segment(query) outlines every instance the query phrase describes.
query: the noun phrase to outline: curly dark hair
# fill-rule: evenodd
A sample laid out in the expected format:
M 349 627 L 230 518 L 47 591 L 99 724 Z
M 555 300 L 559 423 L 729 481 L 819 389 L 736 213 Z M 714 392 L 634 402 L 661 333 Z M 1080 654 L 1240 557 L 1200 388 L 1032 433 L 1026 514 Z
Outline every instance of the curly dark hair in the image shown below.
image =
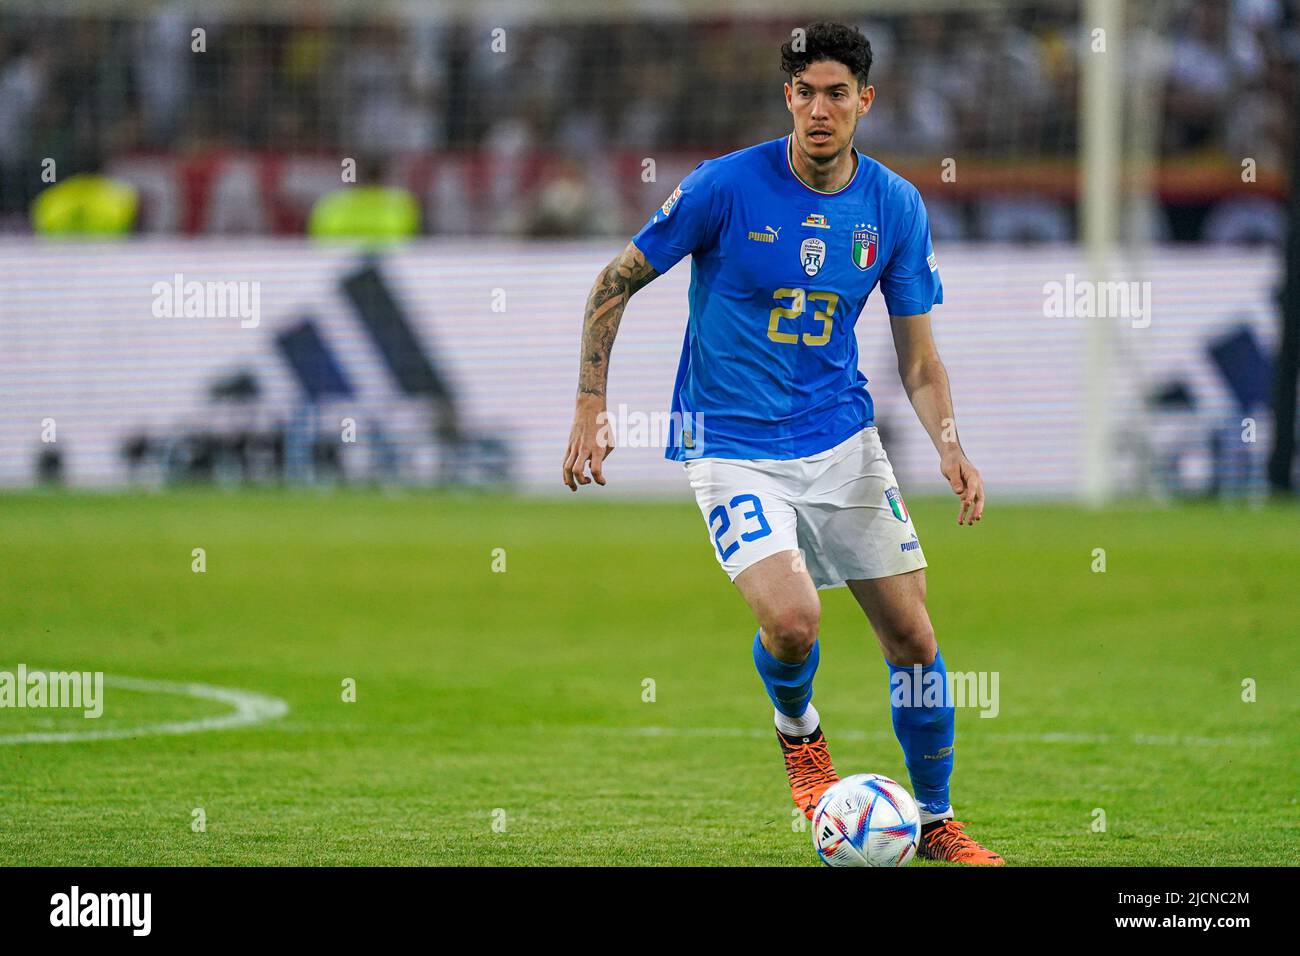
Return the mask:
M 819 21 L 807 26 L 803 32 L 802 50 L 795 50 L 795 37 L 781 46 L 781 68 L 792 80 L 812 63 L 827 60 L 843 63 L 856 77 L 861 88 L 866 86 L 873 57 L 869 41 L 857 28 L 838 23 Z

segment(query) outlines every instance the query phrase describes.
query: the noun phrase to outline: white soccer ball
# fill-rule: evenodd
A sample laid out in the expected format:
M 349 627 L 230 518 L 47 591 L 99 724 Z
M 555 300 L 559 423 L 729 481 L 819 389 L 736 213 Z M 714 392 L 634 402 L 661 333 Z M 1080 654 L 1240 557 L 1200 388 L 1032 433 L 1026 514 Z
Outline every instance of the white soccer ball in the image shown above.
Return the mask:
M 829 867 L 897 867 L 906 865 L 916 853 L 920 834 L 919 810 L 911 795 L 896 781 L 879 774 L 865 773 L 842 778 L 825 792 L 815 808 L 812 820 L 812 840 L 819 857 Z

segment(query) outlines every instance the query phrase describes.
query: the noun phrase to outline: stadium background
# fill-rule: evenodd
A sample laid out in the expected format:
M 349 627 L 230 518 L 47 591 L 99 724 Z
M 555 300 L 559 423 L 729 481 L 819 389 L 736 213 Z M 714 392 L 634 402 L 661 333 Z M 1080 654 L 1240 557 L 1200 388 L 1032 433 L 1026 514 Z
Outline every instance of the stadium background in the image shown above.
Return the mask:
M 1290 0 L 1024 2 L 827 4 L 714 3 L 64 3 L 0 3 L 0 662 L 248 689 L 286 701 L 288 717 L 233 731 L 76 742 L 85 725 L 66 717 L 0 712 L 0 862 L 809 862 L 805 835 L 792 838 L 760 692 L 746 661 L 748 617 L 719 574 L 683 478 L 652 440 L 613 456 L 608 487 L 560 502 L 559 467 L 570 422 L 583 303 L 595 274 L 699 160 L 787 132 L 776 49 L 793 28 L 822 13 L 858 23 L 874 43 L 877 97 L 856 144 L 913 180 L 927 201 L 946 299 L 934 317 L 965 447 L 990 486 L 989 519 L 958 538 L 931 449 L 897 383 L 884 309 L 874 297 L 857 328 L 887 444 L 932 561 L 931 604 L 943 643 L 967 670 L 1001 671 L 1007 698 L 999 721 L 959 718 L 962 797 L 1014 863 L 1292 863 L 1276 809 L 1294 799 L 1296 572 L 1293 451 L 1268 485 L 1277 409 L 1294 429 L 1294 372 L 1287 392 L 1283 305 L 1299 302 L 1294 178 L 1300 5 Z M 835 660 L 817 680 L 838 762 L 905 778 L 889 732 L 879 660 L 855 608 L 828 595 L 824 629 Z M 667 409 L 684 322 L 685 264 L 637 294 L 614 349 L 609 405 L 642 422 Z M 1051 314 L 1048 288 L 1080 281 L 1149 283 L 1148 315 Z M 107 730 L 217 715 L 223 707 L 126 684 Z M 196 315 L 159 315 L 158 302 L 187 281 L 256 291 L 255 322 L 207 306 Z M 393 187 L 339 225 L 325 204 L 375 184 Z M 339 713 L 338 680 L 355 676 L 369 706 Z M 210 807 L 217 841 L 191 842 L 190 811 Z M 1114 839 L 1092 839 L 1090 811 L 1115 809 Z M 1242 678 L 1270 680 L 1256 707 L 1238 702 Z M 53 192 L 81 174 L 93 198 Z M 210 571 L 192 573 L 192 548 L 213 554 Z M 653 708 L 641 696 L 648 673 L 662 689 Z M 512 828 L 490 828 L 504 806 Z
M 770 51 L 792 28 L 772 6 L 721 16 L 702 5 L 675 8 L 504 5 L 480 8 L 382 4 L 365 14 L 347 6 L 217 5 L 197 17 L 184 3 L 6 9 L 0 58 L 0 211 L 3 221 L 0 327 L 4 331 L 1 483 L 14 487 L 47 477 L 82 486 L 250 475 L 246 447 L 267 447 L 276 475 L 286 473 L 284 443 L 319 438 L 333 477 L 415 484 L 436 480 L 447 456 L 481 457 L 482 435 L 503 445 L 459 480 L 475 482 L 506 454 L 513 484 L 556 492 L 554 436 L 566 432 L 581 306 L 593 274 L 699 160 L 782 133 L 786 120 Z M 1261 489 L 1271 433 L 1272 380 L 1287 215 L 1285 157 L 1293 123 L 1295 7 L 1280 2 L 1128 5 L 1116 52 L 1123 88 L 1101 108 L 1116 119 L 1117 215 L 1100 267 L 1084 239 L 1081 78 L 1095 41 L 1077 3 L 1010 3 L 925 11 L 897 2 L 860 21 L 875 42 L 878 101 L 859 131 L 858 146 L 909 176 L 925 196 L 948 294 L 936 330 L 953 378 L 967 443 L 997 488 L 1019 494 L 1083 495 L 1088 461 L 1106 455 L 1108 493 L 1173 495 Z M 358 184 L 400 186 L 418 202 L 418 234 L 377 264 L 450 400 L 465 441 L 436 440 L 428 421 L 428 383 L 402 382 L 368 343 L 339 286 L 365 254 L 344 240 L 323 248 L 303 238 L 314 202 L 345 187 L 342 164 L 352 162 Z M 643 419 L 665 412 L 682 331 L 685 267 L 645 291 L 626 321 L 613 367 L 613 405 Z M 131 187 L 138 199 L 131 244 L 32 243 L 33 201 L 50 177 L 99 172 Z M 872 301 L 858 326 L 861 351 L 903 481 L 918 492 L 943 488 L 895 378 L 882 306 Z M 255 327 L 217 315 L 161 318 L 151 310 L 155 282 L 256 283 L 261 315 Z M 1148 316 L 1049 315 L 1046 284 L 1089 281 L 1150 282 Z M 313 394 L 276 347 L 276 336 L 308 319 L 347 381 Z M 620 455 L 610 493 L 681 492 L 680 475 L 647 446 Z M 1088 331 L 1105 324 L 1113 338 L 1092 366 Z M 1231 439 L 1246 417 L 1258 422 L 1253 444 Z M 340 445 L 341 420 L 357 421 L 355 441 Z M 1211 348 L 1237 349 L 1223 370 Z M 33 423 L 56 422 L 56 442 Z

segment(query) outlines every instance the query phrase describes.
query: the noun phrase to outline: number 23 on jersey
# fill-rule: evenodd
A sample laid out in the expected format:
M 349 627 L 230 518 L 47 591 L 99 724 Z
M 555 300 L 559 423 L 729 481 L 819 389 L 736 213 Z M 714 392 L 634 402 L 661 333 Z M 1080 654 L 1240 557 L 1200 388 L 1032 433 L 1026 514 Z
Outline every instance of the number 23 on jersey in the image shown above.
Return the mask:
M 784 344 L 797 344 L 801 342 L 808 346 L 823 346 L 831 340 L 834 313 L 839 301 L 839 294 L 826 291 L 811 291 L 796 287 L 776 289 L 772 294 L 773 300 L 788 301 L 788 305 L 777 305 L 770 310 L 767 336 L 771 341 Z M 782 326 L 783 320 L 794 320 L 793 327 L 797 330 L 803 315 L 810 305 L 814 307 L 813 318 L 822 324 L 816 331 L 803 332 L 801 337 L 798 331 L 787 331 Z M 816 308 L 817 304 L 823 304 L 824 308 Z

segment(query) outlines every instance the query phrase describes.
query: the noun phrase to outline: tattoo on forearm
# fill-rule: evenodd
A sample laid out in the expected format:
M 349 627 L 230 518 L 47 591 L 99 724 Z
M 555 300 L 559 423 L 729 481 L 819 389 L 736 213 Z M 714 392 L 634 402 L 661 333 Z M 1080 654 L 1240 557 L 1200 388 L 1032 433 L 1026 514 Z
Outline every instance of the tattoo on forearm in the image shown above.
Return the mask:
M 578 390 L 580 394 L 605 396 L 610 355 L 623 312 L 631 296 L 658 275 L 634 244 L 630 244 L 602 271 L 588 297 L 584 321 Z

